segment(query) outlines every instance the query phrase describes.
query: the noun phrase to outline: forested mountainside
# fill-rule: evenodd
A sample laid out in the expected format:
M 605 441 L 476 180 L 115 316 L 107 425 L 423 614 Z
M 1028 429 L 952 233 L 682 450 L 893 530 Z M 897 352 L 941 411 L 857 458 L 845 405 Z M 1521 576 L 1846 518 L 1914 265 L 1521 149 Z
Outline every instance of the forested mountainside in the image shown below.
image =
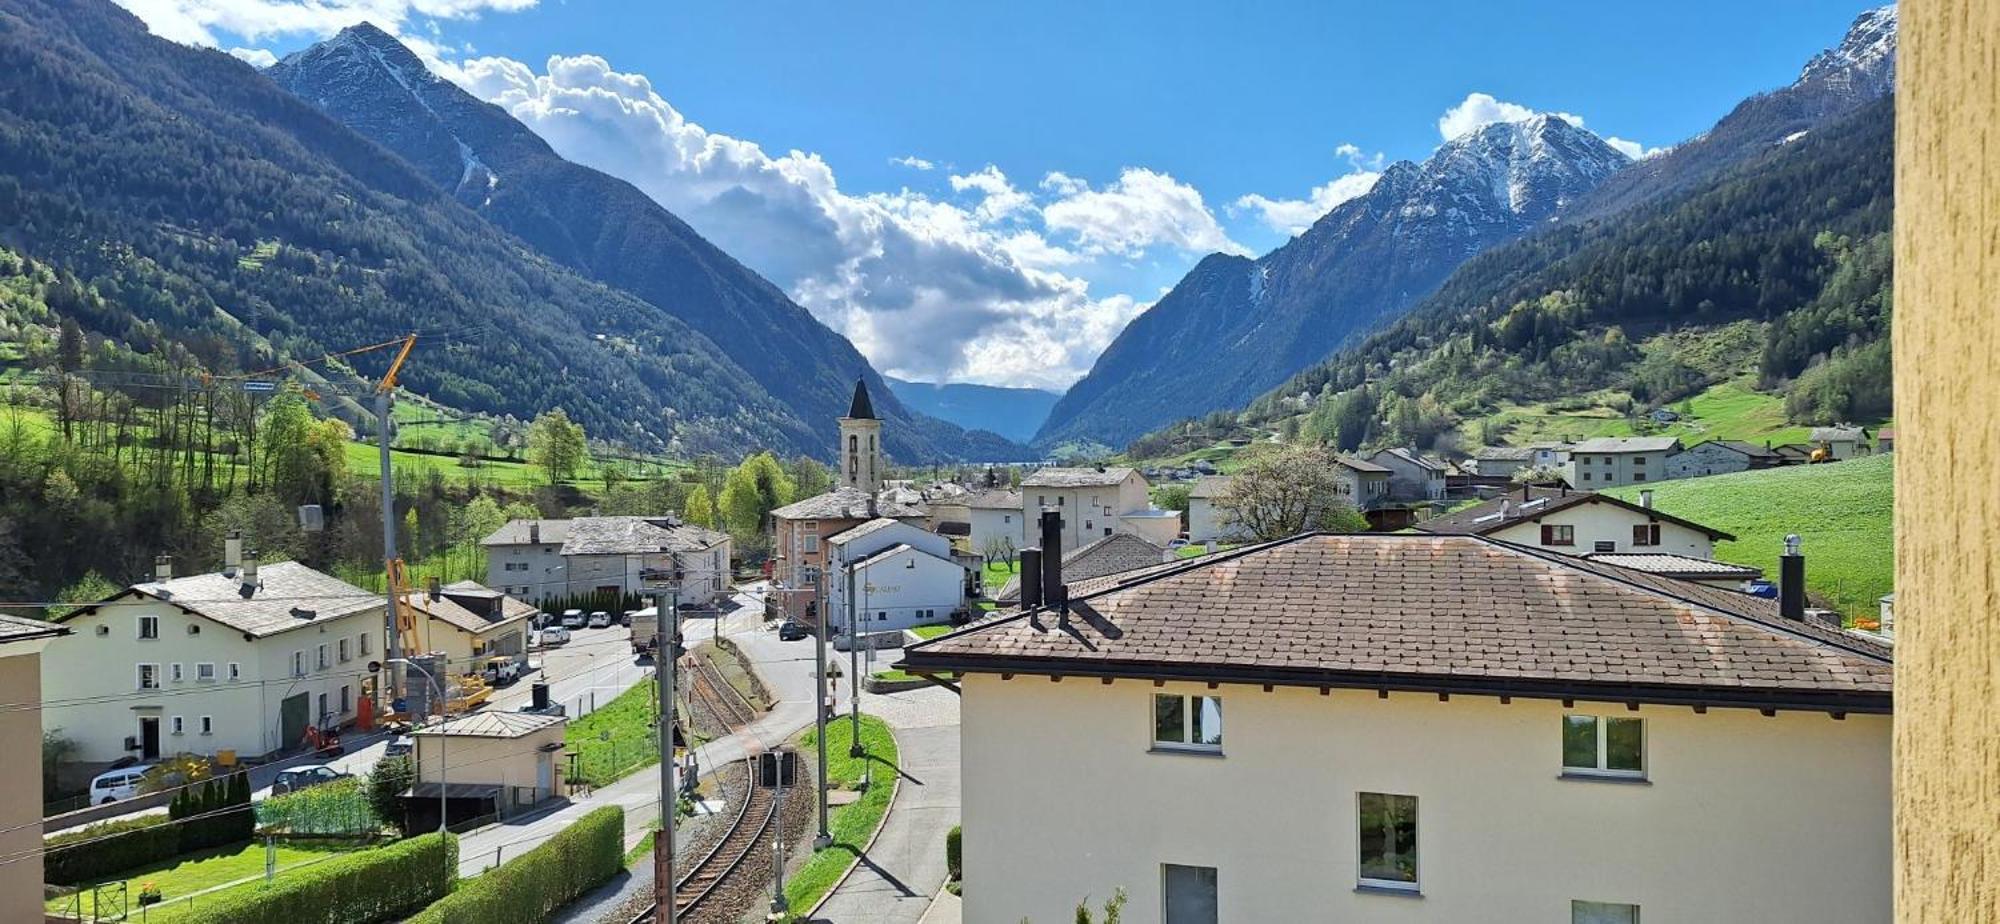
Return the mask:
M 726 360 L 750 374 L 741 387 L 768 395 L 788 410 L 784 448 L 822 454 L 836 442 L 835 419 L 844 412 L 856 376 L 867 378 L 884 422 L 887 447 L 893 458 L 913 462 L 955 458 L 1008 459 L 1024 451 L 988 434 L 968 434 L 948 422 L 910 413 L 846 338 L 825 326 L 773 285 L 701 237 L 696 231 L 628 182 L 562 159 L 542 139 L 505 112 L 431 73 L 414 53 L 375 26 L 360 23 L 267 69 L 270 79 L 341 123 L 403 157 L 438 188 L 556 263 L 634 295 L 699 332 Z
M 1546 222 L 1629 162 L 1592 133 L 1560 118 L 1540 115 L 1527 121 L 1494 123 L 1450 141 L 1419 165 L 1402 161 L 1387 168 L 1369 192 L 1336 207 L 1300 236 L 1257 260 L 1221 254 L 1207 256 L 1168 294 L 1127 326 L 1083 378 L 1059 400 L 1037 438 L 1038 446 L 1085 438 L 1120 444 L 1167 421 L 1217 408 L 1237 407 L 1325 355 L 1350 336 L 1397 315 L 1435 288 L 1465 258 Z
M 1296 376 L 1251 405 L 1244 419 L 1348 448 L 1369 444 L 1430 444 L 1459 425 L 1508 403 L 1600 397 L 1642 407 L 1670 404 L 1718 381 L 1754 374 L 1761 388 L 1784 391 L 1792 419 L 1812 424 L 1887 413 L 1889 406 L 1890 231 L 1893 189 L 1893 99 L 1882 98 L 1842 120 L 1723 172 L 1705 183 L 1602 222 L 1572 223 L 1495 249 L 1472 260 L 1405 318 Z
M 1060 396 L 1056 393 L 1033 388 L 951 383 L 942 384 L 913 382 L 885 376 L 885 380 L 895 396 L 913 410 L 969 429 L 990 431 L 1022 444 L 1031 440 L 1050 409 Z

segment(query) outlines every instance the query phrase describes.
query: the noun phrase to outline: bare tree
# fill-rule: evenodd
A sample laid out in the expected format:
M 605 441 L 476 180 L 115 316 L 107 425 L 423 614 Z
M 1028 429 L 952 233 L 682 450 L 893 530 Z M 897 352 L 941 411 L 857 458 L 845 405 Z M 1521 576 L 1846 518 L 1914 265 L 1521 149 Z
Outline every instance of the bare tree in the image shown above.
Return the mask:
M 1260 453 L 1233 476 L 1227 488 L 1214 500 L 1226 532 L 1260 541 L 1276 540 L 1308 531 L 1354 532 L 1366 529 L 1367 523 L 1341 494 L 1334 454 L 1318 447 L 1289 447 Z

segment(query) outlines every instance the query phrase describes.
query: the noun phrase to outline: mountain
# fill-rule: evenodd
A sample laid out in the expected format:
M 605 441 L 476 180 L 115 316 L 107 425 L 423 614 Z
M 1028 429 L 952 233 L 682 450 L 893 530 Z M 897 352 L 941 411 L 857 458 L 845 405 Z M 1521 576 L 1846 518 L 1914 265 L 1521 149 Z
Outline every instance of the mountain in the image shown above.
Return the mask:
M 1547 222 L 1626 165 L 1630 160 L 1584 129 L 1551 115 L 1491 124 L 1447 142 L 1423 163 L 1400 162 L 1387 168 L 1370 191 L 1331 210 L 1303 234 L 1257 260 L 1217 253 L 1204 258 L 1180 283 L 1122 331 L 1089 372 L 1058 401 L 1035 439 L 1040 446 L 1080 437 L 1120 444 L 1165 422 L 1241 405 L 1326 355 L 1348 338 L 1400 313 L 1430 292 L 1467 258 Z
M 915 411 L 967 428 L 989 431 L 1023 444 L 1031 439 L 1060 395 L 1040 389 L 1000 387 L 971 384 L 937 384 L 913 382 L 885 376 L 885 380 L 896 397 Z
M 104 0 L 4 0 L 0 10 L 0 177 L 0 244 L 87 282 L 104 307 L 74 316 L 85 328 L 184 369 L 257 370 L 380 341 L 417 328 L 426 334 L 401 377 L 405 386 L 459 409 L 525 417 L 559 406 L 599 437 L 690 452 L 759 444 L 817 450 L 826 442 L 706 335 L 647 302 L 559 267 L 453 200 L 405 161 L 322 115 L 232 56 L 154 38 L 137 18 Z M 354 357 L 358 373 L 381 372 L 381 358 Z
M 835 425 L 858 374 L 872 385 L 890 454 L 904 462 L 970 457 L 1019 458 L 1023 450 L 985 434 L 968 434 L 952 424 L 911 413 L 848 340 L 822 324 L 773 285 L 701 237 L 695 230 L 628 182 L 562 159 L 539 136 L 506 113 L 436 76 L 405 46 L 372 25 L 361 24 L 284 59 L 266 70 L 272 81 L 348 127 L 403 157 L 439 189 L 564 267 L 638 297 L 697 331 L 813 432 L 787 447 L 819 454 L 835 443 Z
M 1745 99 L 1704 134 L 1637 163 L 1606 181 L 1567 215 L 1570 220 L 1603 218 L 1641 203 L 1688 188 L 1729 167 L 1778 146 L 1795 142 L 1817 127 L 1839 119 L 1890 92 L 1895 76 L 1898 15 L 1894 4 L 1863 12 L 1852 24 L 1840 43 L 1810 59 L 1792 85 Z

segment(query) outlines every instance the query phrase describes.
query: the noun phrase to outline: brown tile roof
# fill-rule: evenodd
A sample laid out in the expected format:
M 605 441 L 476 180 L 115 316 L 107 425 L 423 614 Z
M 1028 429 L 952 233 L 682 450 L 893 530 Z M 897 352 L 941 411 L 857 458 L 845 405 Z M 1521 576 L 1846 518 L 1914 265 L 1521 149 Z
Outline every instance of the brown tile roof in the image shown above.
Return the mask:
M 1022 482 L 1023 487 L 1043 487 L 1056 488 L 1118 485 L 1135 471 L 1128 467 L 1096 467 L 1082 468 L 1044 467 L 1029 474 Z
M 1310 534 L 1083 583 L 1072 588 L 1072 616 L 1065 627 L 1049 611 L 1004 614 L 906 649 L 904 667 L 915 669 L 1118 676 L 1699 704 L 1887 712 L 1893 671 L 1888 648 L 1778 615 L 1773 601 L 1473 536 Z
M 1529 487 L 1510 488 L 1505 494 L 1416 524 L 1414 528 L 1422 532 L 1443 535 L 1489 535 L 1499 530 L 1536 519 L 1551 512 L 1587 503 L 1605 503 L 1648 515 L 1661 521 L 1675 523 L 1704 533 L 1716 540 L 1734 540 L 1734 535 L 1665 512 L 1657 508 L 1647 508 L 1611 495 L 1570 488 Z

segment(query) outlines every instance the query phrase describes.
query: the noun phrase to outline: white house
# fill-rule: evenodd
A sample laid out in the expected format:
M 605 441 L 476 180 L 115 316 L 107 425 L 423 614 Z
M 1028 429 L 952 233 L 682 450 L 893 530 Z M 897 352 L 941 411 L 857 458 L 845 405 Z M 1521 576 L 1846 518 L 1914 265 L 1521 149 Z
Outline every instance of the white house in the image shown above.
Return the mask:
M 1351 456 L 1339 455 L 1335 460 L 1336 492 L 1357 510 L 1364 511 L 1376 509 L 1389 501 L 1391 469 L 1366 460 Z
M 726 533 L 682 522 L 673 517 L 608 516 L 567 519 L 513 520 L 482 541 L 489 555 L 488 586 L 531 602 L 564 595 L 645 593 L 651 586 L 645 575 L 679 567 L 682 573 L 682 600 L 701 603 L 726 595 L 730 584 L 731 540 Z
M 905 649 L 904 670 L 957 673 L 960 685 L 964 904 L 966 924 L 1068 921 L 1076 904 L 1126 890 L 1125 920 L 1173 923 L 1330 921 L 1633 923 L 1807 921 L 1823 924 L 1878 924 L 1892 917 L 1891 658 L 1889 648 L 1781 614 L 1773 601 L 1662 578 L 1633 580 L 1622 569 L 1471 536 L 1309 534 L 1131 574 L 1071 584 L 1070 614 L 1049 607 L 998 617 Z
M 1446 492 L 1446 465 L 1441 461 L 1424 455 L 1413 449 L 1391 448 L 1379 451 L 1368 457 L 1367 461 L 1388 471 L 1388 499 L 1395 501 L 1442 501 Z
M 970 545 L 972 553 L 984 555 L 991 544 L 1003 541 L 1007 547 L 1017 551 L 1027 545 L 1025 520 L 1021 492 L 1001 490 L 988 490 L 971 495 L 966 501 L 970 523 Z
M 1606 437 L 1581 441 L 1571 448 L 1565 479 L 1572 487 L 1592 490 L 1665 479 L 1669 477 L 1666 464 L 1669 457 L 1681 451 L 1681 443 L 1676 437 L 1636 437 L 1616 438 Z
M 487 657 L 506 656 L 525 663 L 528 648 L 527 637 L 537 608 L 468 580 L 403 595 L 406 605 L 425 617 L 418 629 L 425 651 L 442 652 L 458 673 L 469 672 Z
M 866 522 L 827 539 L 832 569 L 827 582 L 830 599 L 829 623 L 846 626 L 850 611 L 848 593 L 851 584 L 858 631 L 865 633 L 899 630 L 921 625 L 946 623 L 965 604 L 967 568 L 955 559 L 949 539 L 908 523 L 885 517 Z
M 1036 518 L 1044 508 L 1057 508 L 1062 514 L 1063 548 L 1075 549 L 1095 539 L 1121 532 L 1137 535 L 1160 546 L 1171 542 L 1180 532 L 1179 512 L 1152 507 L 1149 484 L 1141 473 L 1131 467 L 1090 467 L 1045 467 L 1035 471 L 1022 481 L 1022 511 L 1024 520 Z
M 300 746 L 308 726 L 340 726 L 355 718 L 369 661 L 383 658 L 385 598 L 294 562 L 263 564 L 245 556 L 237 566 L 233 546 L 222 572 L 143 582 L 60 618 L 73 634 L 55 641 L 43 654 L 44 727 L 74 741 L 79 763 L 106 763 L 128 756 L 145 760 L 178 753 L 213 755 L 226 750 L 248 759 Z
M 1668 553 L 1700 559 L 1712 559 L 1714 541 L 1735 539 L 1734 535 L 1652 508 L 1650 491 L 1643 491 L 1641 503 L 1635 504 L 1610 495 L 1570 489 L 1522 486 L 1500 496 L 1417 524 L 1415 528 L 1425 533 L 1486 536 L 1569 555 L 1622 552 Z
M 1224 517 L 1216 505 L 1216 501 L 1228 488 L 1230 481 L 1228 476 L 1212 475 L 1199 478 L 1189 489 L 1188 524 L 1188 537 L 1191 542 L 1199 543 L 1215 540 L 1229 538 L 1229 529 Z

